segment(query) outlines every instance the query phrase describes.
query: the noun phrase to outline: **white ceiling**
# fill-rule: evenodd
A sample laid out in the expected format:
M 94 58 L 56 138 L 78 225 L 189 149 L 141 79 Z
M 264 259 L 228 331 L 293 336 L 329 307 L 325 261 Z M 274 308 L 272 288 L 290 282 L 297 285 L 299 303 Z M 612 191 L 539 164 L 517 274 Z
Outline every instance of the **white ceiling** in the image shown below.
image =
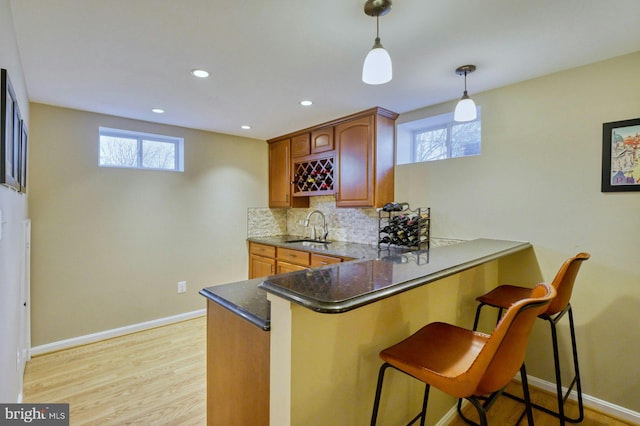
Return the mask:
M 364 0 L 11 0 L 11 5 L 30 99 L 36 102 L 192 128 L 266 139 L 378 105 L 401 113 L 461 97 L 464 80 L 453 71 L 458 66 L 470 63 L 479 67 L 468 79 L 469 95 L 569 68 L 640 50 L 640 0 L 394 0 L 392 12 L 380 18 L 380 36 L 392 58 L 395 74 L 391 83 L 372 87 L 361 82 L 361 65 L 375 38 L 375 19 L 363 14 Z M 209 69 L 211 77 L 202 81 L 189 75 L 192 68 Z M 298 105 L 305 98 L 315 102 L 310 108 Z M 150 112 L 155 106 L 167 110 L 162 116 Z M 241 124 L 251 124 L 252 130 L 240 130 Z

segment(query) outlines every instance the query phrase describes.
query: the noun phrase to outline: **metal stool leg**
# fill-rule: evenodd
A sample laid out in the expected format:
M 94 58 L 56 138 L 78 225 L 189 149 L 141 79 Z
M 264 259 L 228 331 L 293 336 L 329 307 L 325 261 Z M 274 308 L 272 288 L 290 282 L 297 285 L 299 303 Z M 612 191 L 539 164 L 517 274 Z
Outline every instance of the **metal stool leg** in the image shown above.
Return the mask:
M 379 408 L 379 405 L 384 377 L 384 374 L 387 368 L 392 365 L 385 363 L 380 367 L 378 378 L 375 397 L 374 402 L 371 421 L 371 426 L 375 426 L 377 420 L 377 416 Z
M 477 328 L 481 311 L 482 307 L 486 304 L 482 303 L 479 303 L 477 308 L 476 311 L 473 327 L 473 331 L 477 331 Z
M 551 331 L 553 355 L 554 355 L 554 366 L 556 381 L 556 391 L 558 411 L 554 411 L 548 408 L 531 402 L 532 407 L 558 418 L 561 426 L 565 425 L 565 422 L 576 423 L 582 422 L 584 418 L 584 409 L 581 386 L 574 324 L 572 311 L 570 303 L 566 308 L 554 317 L 543 316 L 539 317 L 549 322 Z M 569 318 L 572 348 L 572 354 L 575 375 L 567 389 L 565 394 L 562 389 L 562 383 L 560 367 L 560 362 L 556 323 L 568 312 Z M 568 417 L 565 413 L 564 406 L 575 385 L 577 394 L 579 414 L 577 418 Z M 521 398 L 506 392 L 505 395 L 513 399 L 522 402 L 526 402 Z
M 371 426 L 375 426 L 376 425 L 383 382 L 386 369 L 390 367 L 395 368 L 391 365 L 385 362 L 380 368 L 378 378 L 371 421 Z M 420 425 L 423 426 L 425 425 L 426 417 L 426 412 L 428 401 L 430 386 L 429 384 L 425 384 L 425 389 L 423 398 L 422 409 L 420 413 L 410 421 L 408 425 L 412 425 L 415 421 L 419 419 L 421 420 Z
M 555 323 L 552 319 L 549 319 L 550 326 L 551 330 L 553 349 L 554 360 L 554 364 L 556 380 L 556 393 L 558 404 L 558 417 L 560 421 L 560 426 L 564 426 L 565 422 L 563 394 L 561 380 L 560 364 L 558 347 L 557 334 Z
M 419 425 L 424 426 L 426 421 L 426 412 L 428 401 L 430 386 L 429 384 L 425 384 L 425 389 L 424 393 L 422 409 L 421 414 L 421 421 Z
M 483 306 L 487 304 L 480 302 L 476 310 L 475 318 L 474 320 L 473 331 L 477 331 L 477 329 L 479 321 L 481 311 Z M 503 308 L 498 308 L 498 315 L 497 313 L 496 325 L 500 320 L 502 316 L 503 310 Z
M 579 411 L 579 416 L 575 419 L 569 419 L 569 421 L 577 423 L 582 422 L 584 418 L 584 410 L 582 394 L 580 374 L 578 359 L 576 338 L 575 331 L 573 315 L 571 306 L 569 305 L 568 313 L 569 317 L 573 356 L 574 366 L 574 371 L 575 373 L 574 380 L 576 388 Z M 569 393 L 573 385 L 573 382 L 569 388 Z
M 522 382 L 523 392 L 524 399 L 528 424 L 532 426 L 534 425 L 532 409 L 532 403 L 531 405 L 529 390 L 528 385 L 528 381 L 525 364 L 523 363 L 520 370 Z
M 566 308 L 553 318 L 544 318 L 550 323 L 554 355 L 554 363 L 556 379 L 556 388 L 558 404 L 558 412 L 555 413 L 549 410 L 544 410 L 560 419 L 560 425 L 564 425 L 565 421 L 576 423 L 581 422 L 584 418 L 584 411 L 580 378 L 574 322 L 571 305 L 569 303 Z M 558 342 L 556 325 L 565 313 L 569 313 L 569 320 L 574 368 L 574 376 L 565 395 L 562 389 Z M 578 398 L 578 403 L 579 413 L 577 418 L 571 418 L 566 415 L 564 411 L 564 406 L 574 386 L 575 385 Z

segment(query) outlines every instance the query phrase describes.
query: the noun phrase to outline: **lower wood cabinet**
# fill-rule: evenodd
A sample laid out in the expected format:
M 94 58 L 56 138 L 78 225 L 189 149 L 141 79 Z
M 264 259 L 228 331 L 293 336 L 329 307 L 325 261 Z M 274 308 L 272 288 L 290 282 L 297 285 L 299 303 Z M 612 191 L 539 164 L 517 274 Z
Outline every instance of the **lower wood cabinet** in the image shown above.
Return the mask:
M 265 276 L 272 275 L 276 273 L 276 260 L 272 258 L 268 258 L 251 254 L 250 257 L 249 274 L 249 278 L 253 278 Z
M 249 242 L 249 279 L 272 275 L 279 274 L 307 269 L 311 267 L 318 267 L 353 259 L 297 250 L 281 247 L 277 247 L 253 242 Z
M 263 330 L 240 316 L 209 300 L 207 306 L 207 425 L 213 426 L 222 425 L 250 425 L 254 426 L 269 425 L 270 371 L 270 332 Z
M 276 274 L 275 247 L 268 245 L 251 242 L 249 244 L 249 279 L 254 278 Z

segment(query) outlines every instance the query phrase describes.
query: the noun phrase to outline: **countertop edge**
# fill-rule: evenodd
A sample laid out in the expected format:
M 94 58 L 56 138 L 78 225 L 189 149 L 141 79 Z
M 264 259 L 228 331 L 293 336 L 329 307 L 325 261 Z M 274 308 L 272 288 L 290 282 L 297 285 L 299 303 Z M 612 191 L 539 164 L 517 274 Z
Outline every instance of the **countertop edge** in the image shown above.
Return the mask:
M 267 280 L 261 283 L 259 287 L 270 293 L 320 313 L 343 313 L 375 302 L 432 282 L 452 275 L 500 258 L 532 247 L 531 243 L 514 241 L 518 245 L 484 256 L 469 261 L 434 273 L 427 276 L 418 278 L 394 285 L 376 292 L 366 294 L 342 301 L 336 302 L 328 302 L 313 300 L 297 293 L 291 292 L 284 288 L 271 283 Z
M 254 325 L 265 331 L 270 331 L 270 320 L 264 320 L 243 308 L 208 290 L 208 288 L 204 288 L 199 291 L 199 294 L 225 308 L 231 312 L 245 319 Z

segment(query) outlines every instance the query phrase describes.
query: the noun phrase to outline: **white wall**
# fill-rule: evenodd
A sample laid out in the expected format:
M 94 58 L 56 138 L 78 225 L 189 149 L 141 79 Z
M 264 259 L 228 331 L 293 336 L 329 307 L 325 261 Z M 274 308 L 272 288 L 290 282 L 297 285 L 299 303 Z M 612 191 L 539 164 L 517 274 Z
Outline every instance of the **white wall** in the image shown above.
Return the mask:
M 2 238 L 0 242 L 0 394 L 0 402 L 17 402 L 21 390 L 19 385 L 20 381 L 17 368 L 16 354 L 18 345 L 19 331 L 15 324 L 19 324 L 20 303 L 19 299 L 22 274 L 23 221 L 27 218 L 27 197 L 0 185 L 0 209 L 2 213 L 1 224 Z M 26 123 L 29 124 L 29 108 L 23 73 L 18 51 L 9 0 L 0 0 L 0 68 L 7 69 L 19 103 L 21 113 Z
M 592 258 L 584 264 L 578 278 L 571 303 L 574 308 L 584 391 L 592 396 L 640 413 L 640 365 L 636 361 L 640 348 L 640 208 L 640 192 L 601 193 L 602 123 L 640 117 L 640 52 L 471 96 L 482 106 L 482 155 L 396 167 L 396 200 L 432 207 L 432 235 L 467 239 L 483 237 L 531 241 L 545 280 L 551 280 L 564 260 L 581 251 L 591 252 Z M 527 362 L 529 374 L 553 382 L 549 332 L 547 324 L 538 324 Z M 399 123 L 453 110 L 455 104 L 450 103 L 401 115 Z M 559 326 L 564 350 L 569 348 L 566 319 Z M 566 350 L 562 361 L 569 361 Z

